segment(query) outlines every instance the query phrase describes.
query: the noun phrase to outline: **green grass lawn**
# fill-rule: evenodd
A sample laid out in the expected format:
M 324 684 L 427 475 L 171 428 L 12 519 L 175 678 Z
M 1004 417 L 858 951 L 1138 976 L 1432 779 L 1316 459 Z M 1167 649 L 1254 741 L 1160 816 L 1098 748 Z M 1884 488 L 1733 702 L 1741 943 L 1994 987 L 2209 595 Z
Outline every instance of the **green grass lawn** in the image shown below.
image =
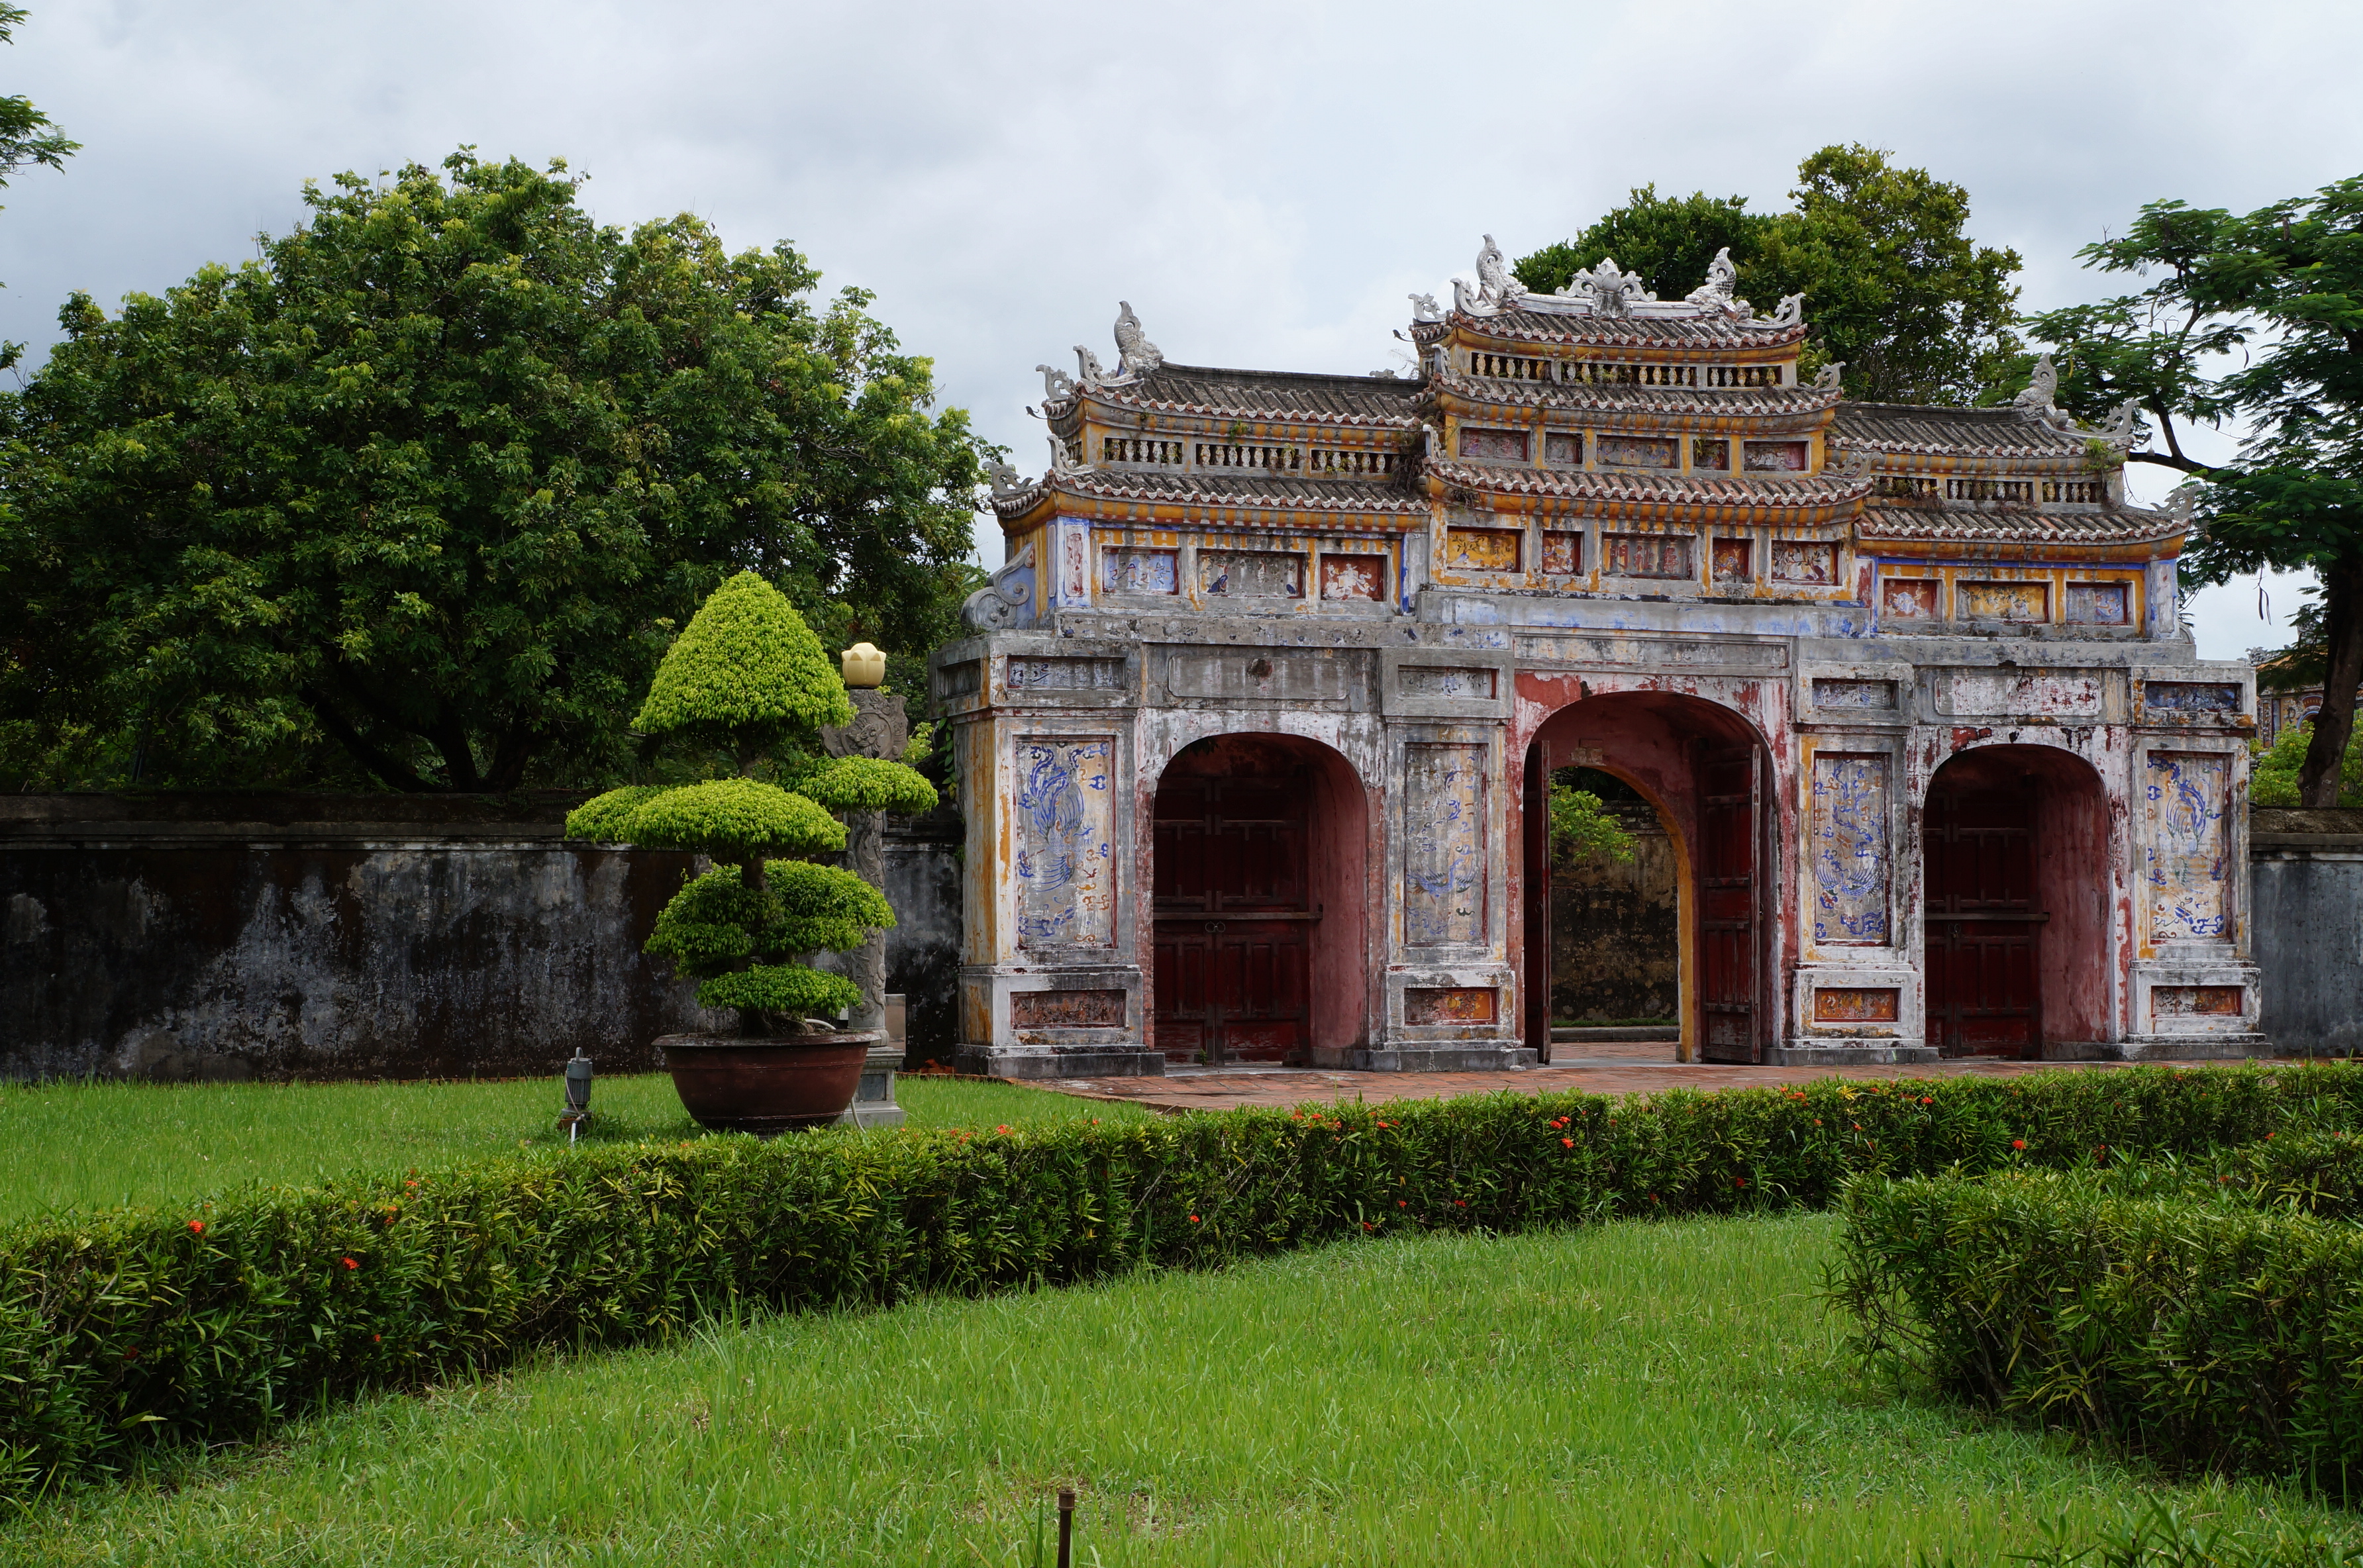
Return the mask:
M 564 1140 L 555 1127 L 563 1092 L 556 1076 L 538 1080 L 397 1084 L 164 1086 L 98 1082 L 33 1086 L 0 1083 L 0 1222 L 42 1212 L 201 1198 L 252 1181 L 308 1185 L 360 1172 L 429 1168 Z M 1002 1084 L 904 1077 L 896 1093 L 913 1125 L 982 1127 L 1095 1117 L 1110 1121 L 1150 1115 L 1137 1109 Z M 668 1076 L 600 1077 L 594 1085 L 592 1138 L 609 1141 L 706 1136 L 682 1111 Z
M 927 1300 L 894 1311 L 774 1320 L 660 1349 L 563 1360 L 419 1396 L 387 1397 L 313 1419 L 268 1449 L 219 1454 L 118 1485 L 83 1490 L 0 1524 L 0 1562 L 237 1565 L 893 1563 L 1019 1565 L 1031 1560 L 1036 1507 L 1061 1484 L 1081 1488 L 1077 1562 L 1085 1564 L 1835 1564 L 1997 1563 L 2036 1546 L 2049 1520 L 2088 1542 L 2150 1488 L 2244 1530 L 2356 1529 L 2269 1487 L 2171 1486 L 2049 1437 L 1896 1398 L 1843 1369 L 1837 1324 L 1815 1300 L 1836 1223 L 1818 1217 L 1619 1224 L 1504 1239 L 1438 1237 L 1332 1246 L 1207 1275 L 1162 1275 L 993 1300 Z

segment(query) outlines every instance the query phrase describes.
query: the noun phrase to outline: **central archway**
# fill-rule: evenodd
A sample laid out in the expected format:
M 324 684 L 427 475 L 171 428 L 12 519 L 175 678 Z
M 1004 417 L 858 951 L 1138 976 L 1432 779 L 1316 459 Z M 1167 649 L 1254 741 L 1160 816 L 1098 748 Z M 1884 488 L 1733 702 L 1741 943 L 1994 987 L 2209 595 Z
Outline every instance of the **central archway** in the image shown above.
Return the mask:
M 1153 810 L 1153 894 L 1152 1042 L 1170 1062 L 1182 1064 L 1337 1061 L 1368 1037 L 1366 914 L 1369 838 L 1365 793 L 1346 758 L 1319 742 L 1277 734 L 1236 734 L 1201 739 L 1176 754 L 1159 777 Z
M 1538 727 L 1526 759 L 1528 823 L 1524 886 L 1526 902 L 1525 980 L 1530 1040 L 1548 1040 L 1552 953 L 1548 835 L 1537 820 L 1548 775 L 1573 765 L 1601 770 L 1630 786 L 1653 808 L 1672 846 L 1679 899 L 1681 1041 L 1677 1059 L 1746 1063 L 1764 1060 L 1778 1025 L 1772 973 L 1773 898 L 1779 877 L 1769 750 L 1754 725 L 1730 707 L 1684 693 L 1642 690 L 1590 694 L 1557 711 Z

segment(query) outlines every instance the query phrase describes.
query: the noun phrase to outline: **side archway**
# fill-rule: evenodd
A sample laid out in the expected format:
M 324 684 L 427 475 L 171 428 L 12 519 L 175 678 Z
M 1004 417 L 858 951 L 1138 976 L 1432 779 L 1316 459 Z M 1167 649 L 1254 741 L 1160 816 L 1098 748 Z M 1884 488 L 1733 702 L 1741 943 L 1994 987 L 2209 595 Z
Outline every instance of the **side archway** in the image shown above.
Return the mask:
M 2056 746 L 2005 745 L 1974 748 L 1947 759 L 1930 778 L 1921 825 L 1926 1039 L 1944 1055 L 2036 1057 L 2111 1039 L 2113 996 L 2108 922 L 2111 889 L 2100 868 L 2108 865 L 2110 814 L 2104 783 L 2090 763 Z
M 1349 1051 L 1368 1043 L 1372 985 L 1368 949 L 1371 839 L 1368 797 L 1351 765 L 1336 749 L 1304 737 L 1256 732 L 1200 739 L 1175 754 L 1159 777 L 1151 816 L 1152 962 L 1150 977 L 1152 1044 L 1171 1063 L 1342 1062 Z

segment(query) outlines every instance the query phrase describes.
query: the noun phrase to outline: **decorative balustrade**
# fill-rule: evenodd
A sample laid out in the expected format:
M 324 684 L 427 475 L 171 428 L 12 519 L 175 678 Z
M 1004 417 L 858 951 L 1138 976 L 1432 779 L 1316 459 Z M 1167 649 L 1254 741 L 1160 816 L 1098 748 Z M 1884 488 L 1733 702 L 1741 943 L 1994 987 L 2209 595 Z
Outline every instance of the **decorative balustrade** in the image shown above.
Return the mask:
M 2034 481 L 2020 480 L 1995 480 L 1953 478 L 1946 480 L 1946 499 L 1952 501 L 2031 502 L 2034 496 Z
M 1569 384 L 1656 387 L 1776 388 L 1785 384 L 1782 365 L 1712 365 L 1614 362 L 1562 359 L 1470 350 L 1465 355 L 1468 374 L 1491 379 Z
M 1325 477 L 1356 477 L 1384 478 L 1393 476 L 1397 471 L 1400 453 L 1389 450 L 1314 448 L 1306 451 L 1304 470 L 1308 474 Z
M 1193 463 L 1199 469 L 1238 469 L 1269 471 L 1300 471 L 1304 466 L 1304 451 L 1295 447 L 1234 443 L 1198 442 L 1194 446 Z
M 1101 440 L 1101 458 L 1103 462 L 1180 467 L 1185 462 L 1184 444 L 1178 440 L 1106 435 Z
M 2047 503 L 2070 503 L 2101 504 L 2108 501 L 2108 486 L 2105 480 L 2044 480 L 2040 485 L 2041 500 Z

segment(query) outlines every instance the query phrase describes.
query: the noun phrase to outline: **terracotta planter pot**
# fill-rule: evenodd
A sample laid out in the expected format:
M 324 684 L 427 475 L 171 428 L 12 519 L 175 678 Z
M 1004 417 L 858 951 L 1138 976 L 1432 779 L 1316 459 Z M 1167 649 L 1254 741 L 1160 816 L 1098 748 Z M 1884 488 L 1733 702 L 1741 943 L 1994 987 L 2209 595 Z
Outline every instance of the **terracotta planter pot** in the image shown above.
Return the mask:
M 698 1123 L 711 1130 L 747 1132 L 766 1139 L 787 1130 L 833 1124 L 853 1101 L 870 1047 L 884 1038 L 882 1031 L 869 1031 L 760 1038 L 704 1033 L 667 1035 L 657 1041 L 682 1103 Z

